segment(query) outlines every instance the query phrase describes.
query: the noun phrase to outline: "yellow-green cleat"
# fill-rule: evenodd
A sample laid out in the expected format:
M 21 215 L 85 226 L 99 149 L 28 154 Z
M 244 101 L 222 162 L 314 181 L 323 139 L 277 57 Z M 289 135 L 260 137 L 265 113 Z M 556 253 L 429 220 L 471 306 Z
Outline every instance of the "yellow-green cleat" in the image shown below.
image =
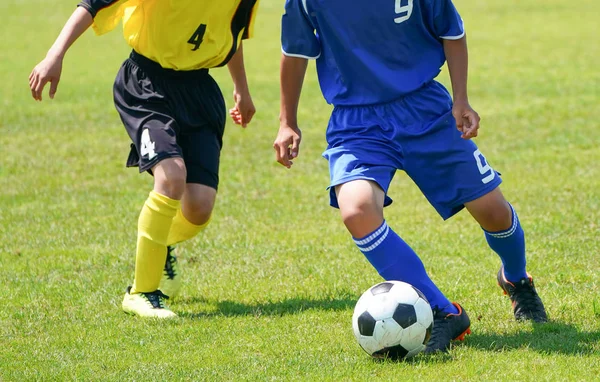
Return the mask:
M 147 293 L 138 293 L 130 294 L 131 286 L 129 286 L 126 291 L 122 304 L 122 308 L 126 313 L 142 317 L 159 318 L 174 318 L 178 316 L 170 310 L 165 303 L 168 297 L 159 290 Z
M 160 284 L 159 289 L 166 295 L 171 299 L 178 295 L 182 284 L 182 280 L 180 268 L 177 259 L 174 255 L 174 246 L 170 246 L 166 248 L 168 250 L 164 269 L 162 278 Z

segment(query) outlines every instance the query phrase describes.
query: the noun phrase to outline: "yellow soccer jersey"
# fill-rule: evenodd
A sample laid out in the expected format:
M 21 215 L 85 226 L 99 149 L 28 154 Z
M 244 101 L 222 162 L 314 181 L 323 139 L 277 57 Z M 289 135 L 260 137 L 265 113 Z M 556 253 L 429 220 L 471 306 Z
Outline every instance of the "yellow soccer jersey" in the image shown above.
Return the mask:
M 87 9 L 94 18 L 93 30 L 99 35 L 112 31 L 122 20 L 124 37 L 129 45 L 140 54 L 158 63 L 163 67 L 178 70 L 191 70 L 221 66 L 226 64 L 233 55 L 242 39 L 251 37 L 254 22 L 259 0 L 82 0 L 79 5 Z

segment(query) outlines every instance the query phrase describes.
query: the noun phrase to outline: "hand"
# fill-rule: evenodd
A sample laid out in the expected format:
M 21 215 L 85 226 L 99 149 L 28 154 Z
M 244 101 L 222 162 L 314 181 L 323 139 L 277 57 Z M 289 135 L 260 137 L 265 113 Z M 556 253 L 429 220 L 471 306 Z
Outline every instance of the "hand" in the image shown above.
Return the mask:
M 291 160 L 297 157 L 299 153 L 299 148 L 301 140 L 301 130 L 297 127 L 292 127 L 285 124 L 281 124 L 279 130 L 279 131 L 273 146 L 276 152 L 276 161 L 289 169 L 293 163 Z
M 467 101 L 455 101 L 453 106 L 452 113 L 456 121 L 456 125 L 458 130 L 462 133 L 461 138 L 468 140 L 472 138 L 477 137 L 478 133 L 480 118 L 477 112 L 473 110 Z
M 62 70 L 62 57 L 48 54 L 39 64 L 34 67 L 29 77 L 29 84 L 32 96 L 35 100 L 42 101 L 42 93 L 45 86 L 50 81 L 50 88 L 49 95 L 52 100 L 55 96 L 60 79 Z
M 250 123 L 254 114 L 255 114 L 256 110 L 249 92 L 238 92 L 234 90 L 233 94 L 234 98 L 235 106 L 228 111 L 234 123 L 240 125 L 244 128 Z

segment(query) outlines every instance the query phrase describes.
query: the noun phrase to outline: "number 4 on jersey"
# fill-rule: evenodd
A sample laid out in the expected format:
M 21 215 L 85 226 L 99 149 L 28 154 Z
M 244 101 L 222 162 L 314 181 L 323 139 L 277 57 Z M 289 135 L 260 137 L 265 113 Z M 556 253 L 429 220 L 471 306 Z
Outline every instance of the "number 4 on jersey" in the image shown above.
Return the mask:
M 206 31 L 206 24 L 200 24 L 199 26 L 194 33 L 187 42 L 190 44 L 194 45 L 194 47 L 191 51 L 196 51 L 200 46 L 203 40 L 204 35 Z

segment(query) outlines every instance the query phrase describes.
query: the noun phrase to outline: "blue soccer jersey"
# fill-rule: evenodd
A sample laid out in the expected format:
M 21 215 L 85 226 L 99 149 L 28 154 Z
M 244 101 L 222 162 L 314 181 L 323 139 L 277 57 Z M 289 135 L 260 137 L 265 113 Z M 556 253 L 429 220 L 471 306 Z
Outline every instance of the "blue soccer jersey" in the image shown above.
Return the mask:
M 282 50 L 285 55 L 316 59 L 318 76 L 322 92 L 328 103 L 335 105 L 362 105 L 384 103 L 411 93 L 436 77 L 445 61 L 442 39 L 460 39 L 464 34 L 463 22 L 451 0 L 382 0 L 360 1 L 334 0 L 286 0 L 285 13 L 282 18 Z

